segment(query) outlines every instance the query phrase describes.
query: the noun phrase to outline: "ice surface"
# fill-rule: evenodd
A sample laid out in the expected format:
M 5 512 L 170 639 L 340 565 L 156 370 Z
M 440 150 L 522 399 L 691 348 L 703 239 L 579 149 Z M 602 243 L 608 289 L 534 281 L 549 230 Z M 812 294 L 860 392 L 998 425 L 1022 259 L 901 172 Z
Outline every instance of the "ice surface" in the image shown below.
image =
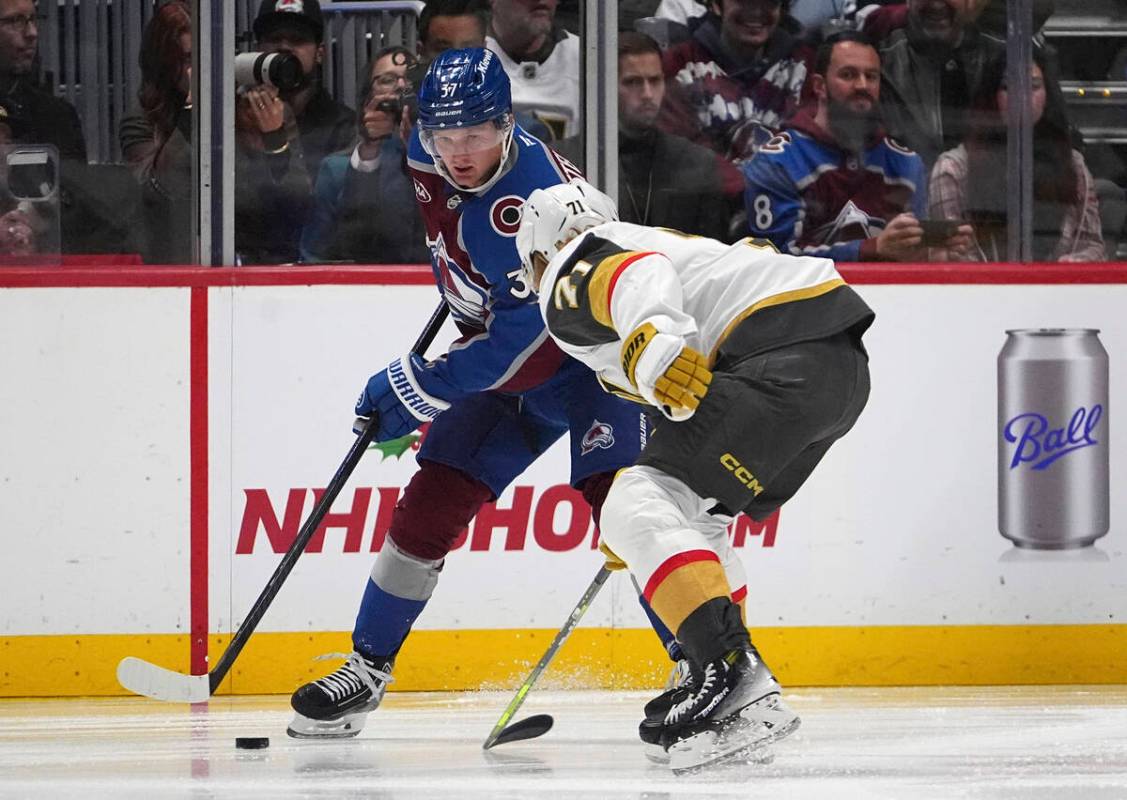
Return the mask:
M 0 797 L 73 798 L 127 797 L 164 798 L 313 797 L 413 800 L 420 798 L 504 798 L 570 800 L 581 798 L 767 798 L 785 800 L 958 798 L 1020 800 L 1106 800 L 1127 798 L 1127 687 L 996 687 L 945 689 L 807 689 L 788 692 L 789 702 L 804 717 L 800 732 L 773 747 L 772 763 L 742 764 L 683 778 L 645 761 L 635 730 L 647 693 L 534 691 L 520 714 L 551 713 L 557 726 L 543 738 L 482 751 L 480 745 L 511 696 L 505 693 L 390 694 L 357 739 L 326 742 L 293 740 L 284 733 L 289 714 L 287 697 L 215 698 L 207 706 L 175 706 L 144 699 L 0 700 Z M 235 736 L 270 736 L 270 748 L 263 751 L 236 750 Z

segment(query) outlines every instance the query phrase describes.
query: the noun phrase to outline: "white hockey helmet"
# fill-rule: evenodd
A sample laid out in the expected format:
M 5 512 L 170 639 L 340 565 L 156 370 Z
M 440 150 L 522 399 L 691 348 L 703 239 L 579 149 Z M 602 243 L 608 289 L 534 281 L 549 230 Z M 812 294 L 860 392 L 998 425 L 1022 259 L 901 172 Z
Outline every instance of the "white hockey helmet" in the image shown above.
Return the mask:
M 584 180 L 575 178 L 571 182 L 533 191 L 524 203 L 520 225 L 516 237 L 516 246 L 521 259 L 522 279 L 536 294 L 540 288 L 533 283 L 533 254 L 539 254 L 549 261 L 559 249 L 584 231 L 608 221 L 618 221 L 618 214 L 614 202 L 606 195 Z

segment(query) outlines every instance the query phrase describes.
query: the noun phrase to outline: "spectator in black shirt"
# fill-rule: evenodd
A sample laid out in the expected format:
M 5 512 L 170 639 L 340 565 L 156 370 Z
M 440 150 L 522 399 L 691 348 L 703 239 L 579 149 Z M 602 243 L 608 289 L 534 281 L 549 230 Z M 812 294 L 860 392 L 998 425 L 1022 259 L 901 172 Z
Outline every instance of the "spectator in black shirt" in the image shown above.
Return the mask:
M 253 27 L 261 51 L 290 53 L 300 61 L 304 80 L 295 90 L 281 91 L 266 85 L 244 88 L 236 106 L 236 120 L 239 148 L 236 164 L 236 249 L 241 263 L 286 263 L 298 260 L 300 232 L 311 210 L 313 180 L 326 156 L 351 144 L 356 116 L 350 109 L 334 100 L 320 84 L 320 69 L 325 55 L 323 18 L 318 0 L 263 0 Z
M 743 179 L 733 165 L 709 149 L 658 128 L 657 123 L 666 87 L 659 46 L 650 36 L 632 31 L 621 31 L 618 42 L 619 64 L 619 214 L 623 221 L 644 225 L 672 228 L 683 232 L 727 241 L 731 239 L 730 221 L 742 203 Z M 557 149 L 565 156 L 582 165 L 581 137 L 574 137 L 559 143 Z
M 51 144 L 57 148 L 60 158 L 86 161 L 87 151 L 79 117 L 73 106 L 39 87 L 32 77 L 32 68 L 37 52 L 39 32 L 39 19 L 34 0 L 0 0 L 0 116 L 7 124 L 12 142 L 24 144 Z

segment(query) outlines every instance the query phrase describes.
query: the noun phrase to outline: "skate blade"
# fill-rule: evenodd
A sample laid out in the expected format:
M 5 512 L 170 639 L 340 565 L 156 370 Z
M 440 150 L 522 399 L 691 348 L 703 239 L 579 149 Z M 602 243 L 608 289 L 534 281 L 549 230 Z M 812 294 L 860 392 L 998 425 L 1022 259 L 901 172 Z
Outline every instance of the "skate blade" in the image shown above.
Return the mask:
M 671 745 L 667 750 L 669 758 L 668 766 L 676 774 L 691 774 L 700 769 L 740 753 L 747 753 L 765 745 L 769 734 L 764 727 L 742 717 L 737 716 L 717 723 Z
M 306 739 L 339 739 L 356 737 L 362 730 L 367 716 L 367 712 L 347 714 L 336 720 L 317 720 L 295 713 L 294 719 L 290 722 L 286 732 L 291 738 Z
M 742 757 L 746 763 L 761 765 L 770 765 L 775 759 L 774 753 L 762 746 L 757 745 L 752 748 L 745 748 L 724 758 L 723 761 L 736 760 Z M 644 744 L 644 754 L 648 761 L 658 766 L 669 767 L 670 763 L 670 755 L 660 744 Z M 689 774 L 695 769 L 690 767 Z
M 778 741 L 788 736 L 798 729 L 802 720 L 786 705 L 778 694 L 772 694 L 742 709 L 739 715 L 744 719 L 762 727 L 765 733 L 763 743 L 768 744 Z
M 772 755 L 766 760 L 758 754 L 769 745 L 793 733 L 801 724 L 800 718 L 784 704 L 779 695 L 773 693 L 741 710 L 739 716 L 721 722 L 670 746 L 667 752 L 669 759 L 668 766 L 677 774 L 690 774 L 706 766 L 739 761 L 746 763 L 771 763 Z

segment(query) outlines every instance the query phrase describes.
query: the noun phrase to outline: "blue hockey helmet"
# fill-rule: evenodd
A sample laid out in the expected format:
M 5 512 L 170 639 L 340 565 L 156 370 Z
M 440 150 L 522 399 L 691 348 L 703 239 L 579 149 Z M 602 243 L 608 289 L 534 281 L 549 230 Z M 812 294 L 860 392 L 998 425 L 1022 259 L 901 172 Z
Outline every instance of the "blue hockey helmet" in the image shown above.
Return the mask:
M 495 53 L 482 47 L 443 51 L 431 64 L 421 84 L 418 94 L 418 120 L 420 140 L 427 153 L 433 158 L 436 169 L 454 188 L 475 193 L 485 192 L 504 174 L 509 158 L 515 127 L 512 110 L 510 81 Z M 477 186 L 463 186 L 452 177 L 444 160 L 457 154 L 488 150 L 499 145 L 501 149 L 498 162 L 490 177 Z M 493 128 L 463 135 L 459 130 L 482 125 L 493 122 Z
M 467 48 L 442 52 L 431 64 L 421 84 L 418 94 L 418 121 L 421 128 L 428 129 L 472 126 L 511 113 L 512 104 L 510 82 L 496 54 L 486 48 Z

